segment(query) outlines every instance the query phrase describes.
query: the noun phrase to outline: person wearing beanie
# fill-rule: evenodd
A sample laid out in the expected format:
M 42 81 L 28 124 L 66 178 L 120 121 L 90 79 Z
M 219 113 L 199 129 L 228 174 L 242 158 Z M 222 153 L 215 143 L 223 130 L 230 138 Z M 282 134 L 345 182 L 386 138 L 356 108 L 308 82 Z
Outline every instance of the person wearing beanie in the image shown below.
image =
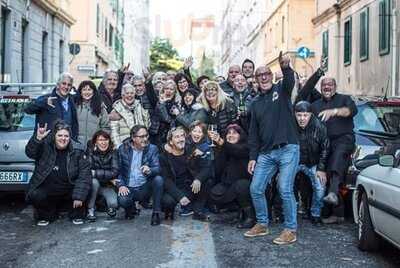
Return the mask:
M 327 166 L 327 161 L 329 153 L 329 141 L 326 128 L 319 119 L 312 114 L 311 105 L 308 101 L 300 101 L 295 106 L 295 115 L 299 133 L 300 149 L 300 160 L 297 172 L 303 173 L 311 182 L 313 192 L 310 212 L 311 216 L 311 222 L 316 225 L 321 224 L 321 209 L 323 205 L 323 199 L 325 191 L 325 187 L 327 180 L 326 172 Z

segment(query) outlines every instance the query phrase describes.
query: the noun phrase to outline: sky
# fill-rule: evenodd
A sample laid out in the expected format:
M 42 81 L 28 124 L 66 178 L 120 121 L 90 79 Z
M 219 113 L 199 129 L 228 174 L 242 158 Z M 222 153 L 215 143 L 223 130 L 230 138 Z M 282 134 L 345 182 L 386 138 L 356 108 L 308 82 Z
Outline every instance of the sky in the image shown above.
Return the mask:
M 190 29 L 191 18 L 201 18 L 212 15 L 216 18 L 216 23 L 221 15 L 222 5 L 223 1 L 217 0 L 150 0 L 150 28 L 152 39 L 156 36 L 163 37 L 168 37 L 172 42 L 181 57 L 186 57 L 191 54 L 191 50 L 193 50 L 189 35 Z M 215 46 L 215 38 L 209 38 L 211 46 L 213 41 Z

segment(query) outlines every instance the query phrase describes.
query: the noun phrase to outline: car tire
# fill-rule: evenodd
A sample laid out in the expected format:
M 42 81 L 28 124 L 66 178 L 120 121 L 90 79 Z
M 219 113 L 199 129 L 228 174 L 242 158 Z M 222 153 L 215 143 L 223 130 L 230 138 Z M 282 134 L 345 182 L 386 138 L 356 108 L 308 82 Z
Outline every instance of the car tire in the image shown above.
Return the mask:
M 361 201 L 359 206 L 358 219 L 358 248 L 363 251 L 374 251 L 378 249 L 380 243 L 380 239 L 374 230 L 369 211 L 368 202 L 366 193 L 362 193 Z

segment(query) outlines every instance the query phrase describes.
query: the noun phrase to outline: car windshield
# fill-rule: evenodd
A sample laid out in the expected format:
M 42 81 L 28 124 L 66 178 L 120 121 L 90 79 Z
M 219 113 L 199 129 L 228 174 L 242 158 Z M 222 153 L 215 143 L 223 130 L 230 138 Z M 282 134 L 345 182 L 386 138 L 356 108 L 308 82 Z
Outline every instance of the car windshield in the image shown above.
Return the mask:
M 354 119 L 355 129 L 357 131 L 370 131 L 383 133 L 390 134 L 399 134 L 400 128 L 400 105 L 372 104 L 366 103 L 358 106 L 358 112 Z
M 4 97 L 0 97 L 0 131 L 5 131 L 9 132 L 20 131 L 33 130 L 35 125 L 35 119 L 34 115 L 29 115 L 24 112 L 24 107 L 32 101 L 29 97 L 19 96 L 14 97 L 6 96 Z

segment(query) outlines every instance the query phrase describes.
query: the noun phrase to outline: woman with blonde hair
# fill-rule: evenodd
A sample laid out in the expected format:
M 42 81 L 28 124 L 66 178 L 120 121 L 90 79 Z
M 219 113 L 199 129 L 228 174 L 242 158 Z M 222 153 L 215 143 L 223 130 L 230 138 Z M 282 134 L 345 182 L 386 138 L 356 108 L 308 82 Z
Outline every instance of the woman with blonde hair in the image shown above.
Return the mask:
M 121 94 L 122 98 L 114 103 L 112 112 L 110 114 L 110 123 L 112 140 L 117 148 L 125 139 L 130 137 L 130 131 L 133 126 L 138 125 L 143 125 L 148 128 L 150 125 L 150 119 L 148 111 L 143 108 L 139 100 L 135 99 L 136 92 L 134 87 L 130 84 L 125 84 L 122 88 Z
M 163 83 L 163 86 L 160 92 L 160 99 L 157 105 L 155 113 L 157 114 L 159 120 L 158 135 L 158 141 L 155 143 L 160 145 L 166 142 L 166 135 L 169 129 L 177 124 L 175 122 L 177 116 L 182 112 L 181 101 L 181 97 L 178 92 L 176 83 L 172 80 L 168 80 Z
M 222 90 L 218 83 L 213 81 L 209 81 L 204 85 L 203 91 L 200 95 L 197 100 L 204 108 L 207 111 L 208 117 L 207 123 L 209 124 L 216 125 L 216 130 L 220 135 L 224 135 L 226 131 L 226 127 L 230 124 L 237 122 L 238 114 L 237 109 L 232 99 L 230 99 L 226 93 Z

